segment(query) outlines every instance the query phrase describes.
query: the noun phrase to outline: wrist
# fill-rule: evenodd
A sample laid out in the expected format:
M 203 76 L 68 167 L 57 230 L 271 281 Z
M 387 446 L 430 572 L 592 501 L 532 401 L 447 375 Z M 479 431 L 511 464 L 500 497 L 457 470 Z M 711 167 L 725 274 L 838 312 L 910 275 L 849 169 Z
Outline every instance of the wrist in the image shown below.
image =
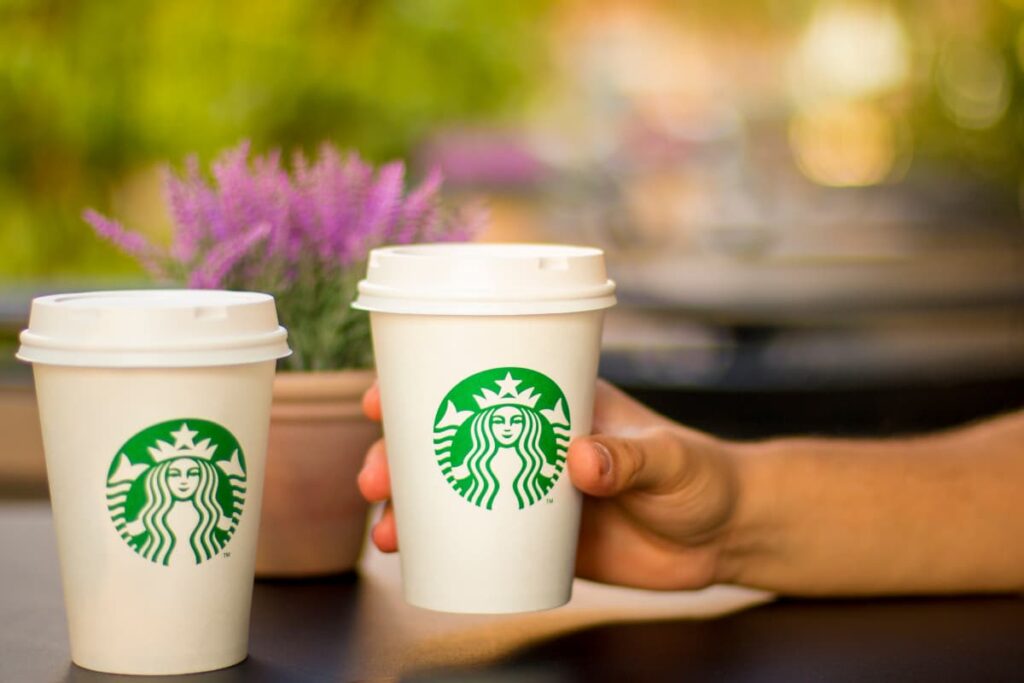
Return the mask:
M 727 457 L 732 461 L 736 479 L 736 501 L 733 515 L 722 536 L 715 582 L 752 586 L 758 586 L 759 568 L 770 562 L 779 552 L 783 527 L 780 500 L 779 462 L 782 456 L 771 442 L 747 443 L 725 442 L 723 446 Z

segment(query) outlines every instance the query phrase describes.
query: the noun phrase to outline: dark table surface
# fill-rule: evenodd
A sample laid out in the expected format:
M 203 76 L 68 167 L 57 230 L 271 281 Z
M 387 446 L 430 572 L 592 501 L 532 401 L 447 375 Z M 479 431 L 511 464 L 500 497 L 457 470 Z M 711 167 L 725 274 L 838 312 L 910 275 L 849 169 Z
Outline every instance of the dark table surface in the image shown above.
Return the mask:
M 410 608 L 401 601 L 395 558 L 368 552 L 360 573 L 318 581 L 256 582 L 249 659 L 237 667 L 202 675 L 166 678 L 194 683 L 233 681 L 295 682 L 372 680 L 538 682 L 583 681 L 1024 681 L 1024 600 L 1014 597 L 983 597 L 841 601 L 773 600 L 765 594 L 723 586 L 693 593 L 659 594 L 578 583 L 570 606 L 545 613 L 502 617 L 447 615 Z M 46 503 L 0 503 L 0 683 L 127 680 L 91 672 L 70 665 L 52 526 Z

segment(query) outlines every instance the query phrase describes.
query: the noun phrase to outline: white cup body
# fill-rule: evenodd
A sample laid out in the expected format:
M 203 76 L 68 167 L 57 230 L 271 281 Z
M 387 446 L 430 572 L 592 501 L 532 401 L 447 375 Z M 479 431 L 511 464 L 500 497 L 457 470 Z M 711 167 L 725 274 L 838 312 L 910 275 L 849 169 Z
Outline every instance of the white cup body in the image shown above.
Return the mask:
M 503 613 L 549 609 L 566 603 L 571 596 L 581 499 L 563 467 L 550 490 L 523 505 L 514 495 L 513 481 L 525 461 L 515 459 L 515 448 L 496 451 L 490 466 L 499 484 L 490 508 L 473 502 L 453 487 L 454 474 L 437 454 L 438 416 L 451 389 L 467 378 L 492 369 L 526 369 L 549 378 L 563 392 L 570 424 L 560 432 L 559 441 L 590 433 L 603 313 L 603 310 L 536 315 L 431 315 L 370 312 L 397 522 L 405 598 L 413 605 L 443 611 L 478 613 Z M 455 422 L 471 426 L 476 407 L 463 403 L 455 407 Z M 515 390 L 523 393 L 531 384 L 525 374 L 512 370 Z M 542 395 L 535 407 L 551 410 L 551 397 Z M 492 382 L 490 386 L 499 404 L 503 387 Z
M 58 542 L 73 661 L 84 668 L 120 674 L 183 674 L 228 667 L 245 659 L 273 375 L 276 363 L 269 360 L 253 363 L 192 368 L 104 368 L 35 364 L 34 369 L 54 519 Z M 130 438 L 151 426 L 172 421 L 185 423 L 200 420 L 220 425 L 236 439 L 244 460 L 244 477 L 233 474 L 243 500 L 235 510 L 237 519 L 228 539 L 201 561 L 180 538 L 165 563 L 145 557 L 130 546 L 111 507 L 110 468 Z M 172 502 L 166 526 L 181 533 L 199 513 L 191 513 L 187 499 Z M 222 460 L 217 476 L 234 469 Z M 217 524 L 230 528 L 224 519 L 214 519 Z

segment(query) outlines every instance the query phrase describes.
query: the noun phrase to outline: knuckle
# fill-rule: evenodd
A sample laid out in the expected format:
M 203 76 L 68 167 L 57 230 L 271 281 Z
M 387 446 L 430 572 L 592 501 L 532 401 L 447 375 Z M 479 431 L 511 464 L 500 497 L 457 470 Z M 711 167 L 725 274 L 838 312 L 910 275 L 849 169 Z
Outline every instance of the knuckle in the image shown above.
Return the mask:
M 692 450 L 684 439 L 674 430 L 668 427 L 658 427 L 651 430 L 649 434 L 649 457 L 658 459 L 656 463 L 651 463 L 658 475 L 658 480 L 653 487 L 662 490 L 671 490 L 685 485 L 687 481 L 693 474 L 694 455 Z
M 646 458 L 645 451 L 641 441 L 637 439 L 623 439 L 620 443 L 621 462 L 623 466 L 623 480 L 620 488 L 629 489 L 636 485 L 645 468 Z

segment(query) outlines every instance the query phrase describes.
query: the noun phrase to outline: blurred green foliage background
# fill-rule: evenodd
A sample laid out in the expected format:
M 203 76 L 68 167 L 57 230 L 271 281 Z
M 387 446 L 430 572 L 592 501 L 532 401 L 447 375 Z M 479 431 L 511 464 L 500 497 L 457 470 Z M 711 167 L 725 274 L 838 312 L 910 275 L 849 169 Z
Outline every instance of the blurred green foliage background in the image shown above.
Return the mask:
M 83 0 L 0 0 L 0 279 L 13 280 L 140 274 L 134 263 L 94 237 L 79 216 L 90 205 L 156 235 L 166 229 L 156 175 L 158 165 L 196 151 L 205 163 L 218 151 L 248 137 L 256 148 L 309 149 L 326 139 L 377 160 L 410 155 L 433 131 L 478 123 L 520 125 L 547 101 L 574 96 L 581 101 L 569 128 L 627 118 L 622 112 L 679 97 L 671 111 L 692 113 L 728 98 L 749 124 L 767 120 L 809 182 L 836 187 L 893 183 L 910 177 L 944 190 L 966 178 L 993 191 L 977 208 L 1001 219 L 1018 212 L 1024 161 L 1024 0 L 733 0 L 717 3 L 682 3 L 671 0 Z M 656 75 L 670 92 L 651 94 L 646 74 L 607 76 L 619 57 L 628 65 L 664 24 L 679 30 L 649 56 L 651 71 L 677 69 L 673 76 Z M 701 68 L 718 69 L 701 92 L 688 71 L 695 55 L 713 54 Z M 618 58 L 602 40 L 618 31 L 634 41 Z M 578 27 L 589 25 L 595 37 L 580 41 Z M 571 137 L 571 128 L 550 137 Z M 792 69 L 803 58 L 805 73 Z M 754 167 L 753 176 L 773 171 Z
M 79 216 L 85 205 L 117 213 L 117 201 L 110 196 L 114 182 L 131 182 L 131 174 L 168 160 L 178 163 L 193 150 L 206 162 L 217 150 L 249 137 L 256 147 L 311 148 L 324 139 L 356 148 L 375 161 L 407 154 L 415 141 L 442 123 L 500 119 L 518 109 L 543 67 L 534 29 L 548 3 L 537 0 L 335 0 L 173 0 L 0 0 L 0 277 L 11 279 L 139 272 L 131 262 L 94 238 Z

